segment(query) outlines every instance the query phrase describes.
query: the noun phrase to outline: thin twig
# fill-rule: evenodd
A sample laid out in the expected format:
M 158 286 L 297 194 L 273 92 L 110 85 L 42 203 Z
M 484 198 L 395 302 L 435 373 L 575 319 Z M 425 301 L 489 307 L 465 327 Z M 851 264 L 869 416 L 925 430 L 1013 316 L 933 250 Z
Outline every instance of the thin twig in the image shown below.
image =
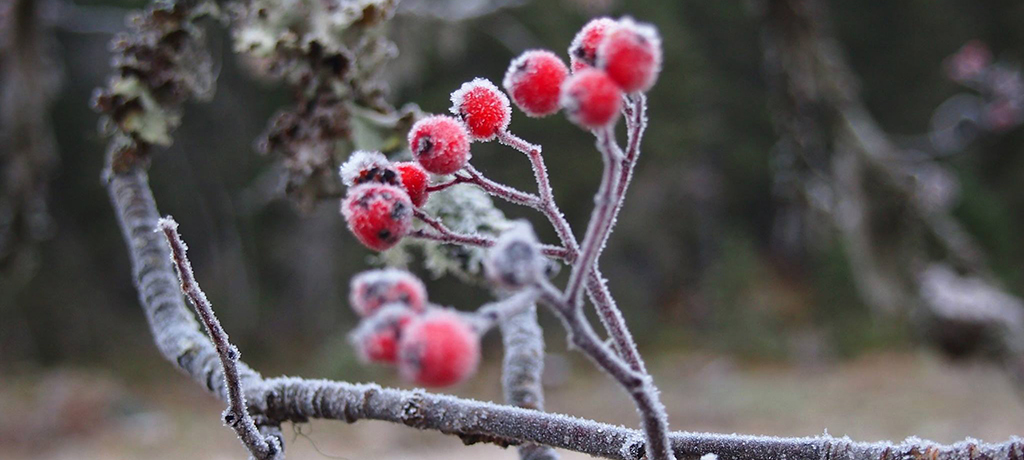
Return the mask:
M 223 421 L 235 431 L 242 443 L 256 460 L 272 460 L 283 459 L 283 453 L 276 437 L 261 435 L 248 411 L 237 366 L 240 354 L 237 348 L 229 342 L 228 336 L 213 312 L 212 306 L 194 278 L 191 264 L 186 255 L 187 248 L 177 231 L 178 224 L 169 216 L 158 221 L 158 227 L 163 233 L 171 250 L 171 256 L 179 277 L 182 291 L 190 300 L 206 328 L 220 358 L 228 396 L 228 406 L 223 415 Z
M 418 209 L 414 209 L 414 217 L 436 230 L 436 233 L 420 229 L 413 230 L 408 236 L 451 244 L 458 244 L 486 248 L 492 247 L 495 243 L 494 238 L 478 234 L 466 234 L 453 231 L 446 226 L 439 220 Z M 541 252 L 547 256 L 562 260 L 566 260 L 568 256 L 567 248 L 545 244 L 541 248 Z

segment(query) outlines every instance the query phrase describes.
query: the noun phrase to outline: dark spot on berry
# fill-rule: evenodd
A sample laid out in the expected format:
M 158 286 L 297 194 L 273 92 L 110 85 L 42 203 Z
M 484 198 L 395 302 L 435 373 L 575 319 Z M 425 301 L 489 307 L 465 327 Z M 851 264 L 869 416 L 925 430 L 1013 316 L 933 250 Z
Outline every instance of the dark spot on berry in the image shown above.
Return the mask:
M 377 235 L 379 239 L 385 242 L 389 242 L 393 241 L 394 236 L 390 230 L 386 229 L 381 229 L 378 233 L 378 235 Z
M 400 220 L 405 217 L 405 216 L 409 211 L 403 202 L 396 202 L 392 209 L 391 214 L 391 218 L 395 220 Z
M 390 184 L 394 184 L 397 176 L 396 172 L 387 168 L 380 173 L 381 179 L 385 182 Z
M 518 64 L 515 71 L 518 73 L 526 72 L 529 66 L 528 60 L 524 60 Z
M 433 149 L 434 145 L 432 139 L 429 135 L 423 135 L 419 140 L 415 149 L 415 153 L 419 156 L 429 155 Z

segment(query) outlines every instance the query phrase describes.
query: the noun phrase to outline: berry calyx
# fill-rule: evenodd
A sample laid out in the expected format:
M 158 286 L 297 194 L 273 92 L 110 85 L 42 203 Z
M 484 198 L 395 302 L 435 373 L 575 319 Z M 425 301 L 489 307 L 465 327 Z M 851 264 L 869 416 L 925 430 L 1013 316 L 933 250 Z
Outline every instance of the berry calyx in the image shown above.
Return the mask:
M 503 85 L 514 103 L 525 113 L 531 117 L 542 117 L 550 115 L 558 111 L 560 87 L 568 76 L 568 69 L 563 61 L 550 51 L 544 50 L 531 50 L 525 52 L 511 62 L 503 81 Z
M 400 186 L 401 182 L 398 173 L 392 166 L 390 162 L 382 153 L 375 151 L 356 150 L 352 153 L 349 158 L 340 168 L 340 175 L 344 184 L 350 187 L 365 183 L 374 182 Z
M 461 169 L 468 161 L 470 157 L 469 135 L 463 124 L 453 117 L 440 115 L 434 115 L 422 119 L 414 124 L 408 135 L 409 146 L 416 160 L 426 171 L 436 174 L 451 174 Z
M 409 196 L 403 189 L 392 185 L 380 184 L 372 182 L 351 187 L 342 203 L 341 211 L 347 222 L 349 228 L 359 241 L 368 248 L 380 251 L 386 250 L 398 243 L 411 229 L 413 209 Z
M 598 48 L 608 31 L 617 25 L 616 21 L 607 17 L 596 18 L 587 23 L 577 34 L 574 38 L 569 48 L 570 64 L 571 68 L 574 73 L 589 67 L 594 67 L 596 64 L 596 57 Z
M 604 71 L 594 68 L 588 68 L 578 72 L 568 79 L 562 87 L 561 104 L 565 110 L 568 117 L 572 122 L 582 127 L 592 129 L 608 125 L 618 117 L 622 102 L 622 91 L 618 86 Z
M 353 277 L 350 283 L 349 304 L 357 314 L 363 317 L 371 316 L 384 305 L 395 304 L 403 305 L 414 312 L 423 312 L 426 307 L 427 294 L 425 286 L 420 279 L 411 273 L 404 270 L 390 268 L 388 269 L 369 270 L 360 273 Z
M 397 361 L 398 353 L 398 345 L 405 329 L 414 319 L 415 314 L 403 305 L 397 304 L 389 304 L 378 311 L 372 316 L 364 320 L 349 336 L 349 342 L 354 346 L 360 359 L 365 362 L 371 362 L 392 364 Z
M 489 81 L 482 78 L 477 78 L 465 83 L 457 90 L 451 94 L 452 107 L 451 112 L 462 119 L 465 123 L 472 140 L 477 141 L 488 141 L 494 139 L 498 133 L 507 129 L 511 118 L 511 109 L 508 97 Z
M 399 345 L 398 364 L 400 373 L 405 379 L 420 385 L 434 387 L 449 386 L 465 381 L 476 371 L 480 357 L 479 336 L 467 321 L 454 312 L 439 310 L 430 313 L 414 321 L 404 330 Z
M 601 68 L 626 92 L 647 91 L 653 86 L 661 69 L 662 57 L 662 46 L 660 37 L 656 29 L 652 25 L 638 23 L 629 18 L 622 18 L 616 27 L 608 30 L 597 51 L 597 66 Z
M 417 162 L 399 162 L 392 165 L 400 176 L 402 185 L 408 194 L 413 205 L 420 208 L 427 200 L 430 194 L 427 190 L 429 183 L 429 178 L 427 172 Z

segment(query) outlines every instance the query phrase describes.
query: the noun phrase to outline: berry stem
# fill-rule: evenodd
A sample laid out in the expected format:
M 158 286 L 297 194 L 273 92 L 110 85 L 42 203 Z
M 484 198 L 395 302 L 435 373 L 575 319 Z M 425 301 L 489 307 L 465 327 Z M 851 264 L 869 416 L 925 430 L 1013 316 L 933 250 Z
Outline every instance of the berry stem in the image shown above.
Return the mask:
M 276 438 L 262 436 L 248 411 L 238 368 L 239 350 L 229 342 L 228 336 L 216 317 L 211 304 L 195 279 L 191 264 L 186 255 L 187 248 L 177 231 L 178 223 L 169 216 L 158 221 L 158 227 L 163 233 L 171 250 L 171 258 L 174 263 L 180 282 L 181 291 L 189 298 L 197 314 L 201 319 L 216 350 L 221 362 L 229 404 L 224 413 L 224 422 L 235 431 L 240 440 L 254 458 L 258 460 L 275 460 L 283 458 L 282 450 Z
M 453 231 L 446 226 L 439 220 L 432 217 L 419 209 L 414 209 L 414 217 L 437 231 L 431 232 L 424 229 L 417 229 L 410 232 L 408 236 L 451 244 L 458 244 L 486 248 L 492 247 L 495 243 L 494 239 L 483 235 L 475 234 L 466 234 Z M 546 244 L 541 246 L 542 253 L 550 257 L 565 260 L 569 257 L 569 251 L 562 247 Z
M 539 289 L 529 287 L 521 290 L 512 295 L 501 300 L 485 304 L 478 308 L 473 315 L 474 328 L 482 335 L 494 327 L 512 317 L 524 311 L 532 306 L 541 293 Z
M 520 191 L 514 188 L 488 179 L 483 174 L 470 164 L 468 164 L 464 167 L 464 171 L 469 175 L 469 181 L 477 185 L 482 189 L 491 195 L 498 196 L 512 203 L 539 209 L 541 201 L 541 198 L 533 194 Z
M 622 166 L 619 160 L 622 156 L 618 151 L 618 147 L 615 143 L 613 127 L 606 127 L 596 131 L 597 147 L 601 152 L 604 165 L 601 184 L 595 196 L 595 204 L 581 248 L 579 257 L 574 263 L 564 295 L 568 303 L 574 305 L 578 304 L 583 285 L 584 275 L 590 272 L 601 252 L 601 248 L 611 228 L 613 216 L 618 203 L 616 194 L 617 188 L 613 181 L 617 179 Z

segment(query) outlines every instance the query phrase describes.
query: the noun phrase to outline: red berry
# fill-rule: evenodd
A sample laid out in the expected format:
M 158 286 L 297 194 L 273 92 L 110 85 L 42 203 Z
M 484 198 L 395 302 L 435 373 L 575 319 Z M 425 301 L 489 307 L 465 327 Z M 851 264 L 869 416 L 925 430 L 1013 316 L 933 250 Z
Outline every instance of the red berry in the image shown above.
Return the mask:
M 655 28 L 647 24 L 639 24 L 629 18 L 624 18 L 619 22 L 618 26 L 608 31 L 597 51 L 597 66 L 605 70 L 624 92 L 648 91 L 653 85 L 660 71 L 662 59 L 662 48 L 660 36 Z
M 343 183 L 349 187 L 369 182 L 375 182 L 393 185 L 401 185 L 397 172 L 390 162 L 382 153 L 374 151 L 357 150 L 351 154 L 349 158 L 340 168 L 340 173 Z
M 480 359 L 480 347 L 478 335 L 464 318 L 451 311 L 435 311 L 413 322 L 403 332 L 399 346 L 399 369 L 403 378 L 420 385 L 437 387 L 452 385 L 464 381 L 475 372 Z
M 375 311 L 387 304 L 401 304 L 416 312 L 423 312 L 426 306 L 427 292 L 421 280 L 411 273 L 398 269 L 381 269 L 365 271 L 358 274 L 351 279 L 349 300 L 351 306 L 356 313 L 364 317 L 373 315 Z
M 531 50 L 525 52 L 511 62 L 504 78 L 503 85 L 514 103 L 525 113 L 531 117 L 543 117 L 557 112 L 560 87 L 568 76 L 568 70 L 564 62 L 553 53 L 546 50 Z
M 364 320 L 359 327 L 350 334 L 349 341 L 355 347 L 360 359 L 366 362 L 393 363 L 397 362 L 398 344 L 405 328 L 414 320 L 414 313 L 400 304 L 391 304 L 382 308 L 371 317 Z
M 561 102 L 570 120 L 582 127 L 593 129 L 607 125 L 617 118 L 622 104 L 622 92 L 616 84 L 605 72 L 594 68 L 581 70 L 568 79 L 563 86 L 561 98 Z
M 468 134 L 465 127 L 456 119 L 448 116 L 434 115 L 422 119 L 412 126 L 408 138 L 409 145 L 415 158 L 426 171 L 436 174 L 451 174 L 462 168 L 469 161 L 470 153 Z
M 616 26 L 616 21 L 607 17 L 603 17 L 590 20 L 577 34 L 570 45 L 569 52 L 571 69 L 574 73 L 583 69 L 595 66 L 597 50 L 608 30 Z
M 508 97 L 489 81 L 482 78 L 476 78 L 470 82 L 466 82 L 456 91 L 451 94 L 451 100 L 453 104 L 450 110 L 465 122 L 472 139 L 476 141 L 488 141 L 493 139 L 498 133 L 507 129 L 511 118 L 511 109 Z
M 373 183 L 367 183 L 350 188 L 343 202 L 341 211 L 347 222 L 349 228 L 361 243 L 371 249 L 382 251 L 394 246 L 411 229 L 412 211 L 413 207 L 408 194 L 402 189 L 396 186 Z
M 401 183 L 408 194 L 414 206 L 421 207 L 427 200 L 429 196 L 427 189 L 429 182 L 429 178 L 427 172 L 418 163 L 412 162 L 399 162 L 392 165 L 398 173 L 401 179 Z

